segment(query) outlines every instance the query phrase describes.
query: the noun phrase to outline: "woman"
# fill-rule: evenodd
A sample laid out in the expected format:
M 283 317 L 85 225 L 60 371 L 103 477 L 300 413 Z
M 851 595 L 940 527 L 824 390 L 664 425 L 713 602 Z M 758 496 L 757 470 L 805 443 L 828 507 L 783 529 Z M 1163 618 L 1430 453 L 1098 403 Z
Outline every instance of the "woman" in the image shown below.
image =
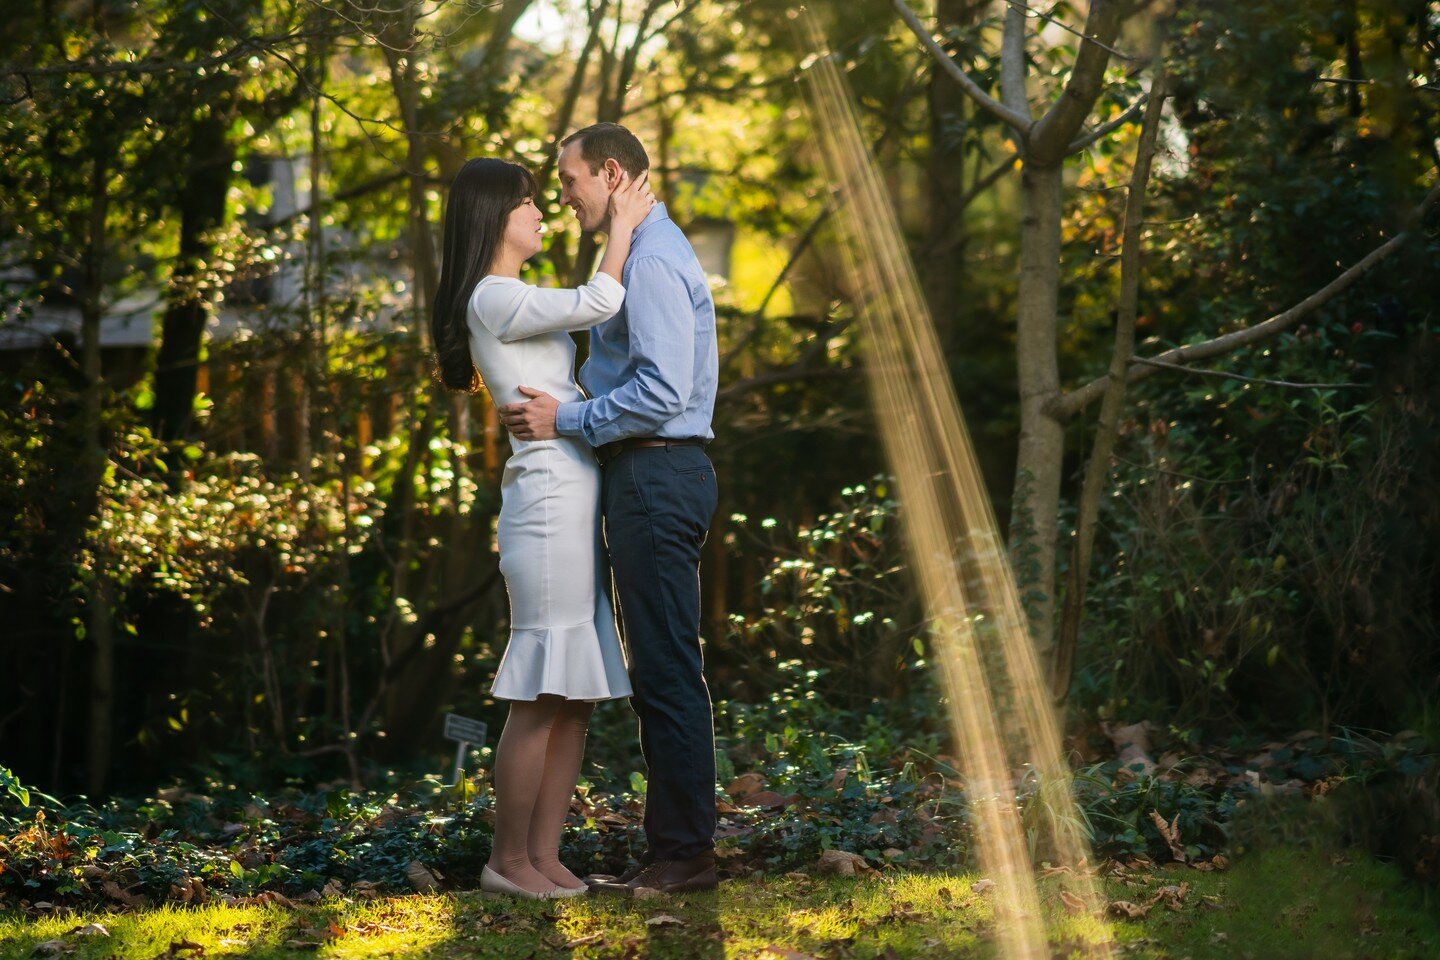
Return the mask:
M 570 896 L 586 892 L 586 885 L 558 861 L 559 842 L 580 769 L 588 723 L 596 701 L 629 696 L 632 692 L 606 589 L 599 506 L 600 472 L 590 448 L 576 438 L 511 442 L 512 452 L 503 473 L 497 535 L 500 565 L 510 597 L 511 633 L 490 693 L 511 703 L 493 767 L 496 798 L 494 848 L 480 880 L 482 890 L 529 898 Z M 536 386 L 565 401 L 584 398 L 573 378 L 575 347 L 569 332 L 588 328 L 618 312 L 623 300 L 622 271 L 633 231 L 656 202 L 644 178 L 623 181 L 610 198 L 612 230 L 596 277 L 577 289 L 543 289 L 519 280 L 521 266 L 541 250 L 544 226 L 532 175 L 523 166 L 495 159 L 470 160 L 455 178 L 447 204 L 442 271 L 431 323 L 441 378 L 448 387 L 475 392 L 477 369 L 496 406 L 521 399 L 519 385 Z

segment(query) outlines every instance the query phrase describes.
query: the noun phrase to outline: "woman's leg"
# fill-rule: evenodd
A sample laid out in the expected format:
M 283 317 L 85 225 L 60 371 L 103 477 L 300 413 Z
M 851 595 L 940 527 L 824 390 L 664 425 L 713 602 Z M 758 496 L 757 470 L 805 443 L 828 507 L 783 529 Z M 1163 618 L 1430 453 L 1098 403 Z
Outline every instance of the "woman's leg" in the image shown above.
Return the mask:
M 555 884 L 576 889 L 584 882 L 561 864 L 558 858 L 558 849 L 564 825 L 580 772 L 589 721 L 595 706 L 592 702 L 567 700 L 558 709 L 550 732 L 543 777 L 529 826 L 529 859 L 533 866 Z
M 541 786 L 550 736 L 562 699 L 553 695 L 542 695 L 535 701 L 512 701 L 504 729 L 497 745 L 493 777 L 496 797 L 493 847 L 488 866 L 511 882 L 531 892 L 538 893 L 553 890 L 556 884 L 534 867 L 528 854 L 530 823 Z

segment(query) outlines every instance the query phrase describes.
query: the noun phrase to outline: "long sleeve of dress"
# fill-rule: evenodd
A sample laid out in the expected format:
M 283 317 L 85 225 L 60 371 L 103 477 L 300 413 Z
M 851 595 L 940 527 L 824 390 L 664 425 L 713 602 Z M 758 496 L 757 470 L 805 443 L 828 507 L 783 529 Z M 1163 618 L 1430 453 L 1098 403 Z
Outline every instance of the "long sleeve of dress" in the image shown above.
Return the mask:
M 549 332 L 573 332 L 587 329 L 618 312 L 624 300 L 625 288 L 609 274 L 600 273 L 579 288 L 541 288 L 528 283 L 495 281 L 478 285 L 472 296 L 472 305 L 480 321 L 496 339 L 507 343 Z

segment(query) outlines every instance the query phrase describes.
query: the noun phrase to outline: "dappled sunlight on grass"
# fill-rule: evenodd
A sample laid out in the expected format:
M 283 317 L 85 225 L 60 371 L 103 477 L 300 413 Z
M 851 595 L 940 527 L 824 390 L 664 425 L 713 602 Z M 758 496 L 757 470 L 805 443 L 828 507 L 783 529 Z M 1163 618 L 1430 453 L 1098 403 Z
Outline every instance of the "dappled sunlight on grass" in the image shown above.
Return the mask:
M 60 956 L 75 960 L 189 960 L 200 957 L 291 958 L 506 958 L 541 957 L 731 960 L 774 956 L 777 950 L 813 957 L 995 957 L 993 895 L 978 874 L 887 874 L 876 878 L 747 877 L 725 880 L 719 891 L 635 901 L 607 895 L 546 902 L 490 898 L 473 891 L 349 901 L 336 899 L 289 909 L 277 905 L 165 907 L 125 914 L 71 913 L 31 921 L 12 914 L 0 917 L 0 960 L 29 960 L 43 941 L 59 941 Z M 1241 858 L 1228 872 L 1165 869 L 1104 880 L 1108 899 L 1147 903 L 1161 890 L 1186 882 L 1187 894 L 1169 910 L 1162 900 L 1141 920 L 1112 920 L 1065 909 L 1056 877 L 1039 881 L 1044 926 L 1052 956 L 1083 956 L 1098 942 L 1115 942 L 1130 956 L 1153 960 L 1258 958 L 1429 958 L 1440 954 L 1440 922 L 1434 894 L 1405 883 L 1394 868 L 1352 855 L 1277 849 Z M 70 932 L 95 921 L 111 934 L 86 936 Z

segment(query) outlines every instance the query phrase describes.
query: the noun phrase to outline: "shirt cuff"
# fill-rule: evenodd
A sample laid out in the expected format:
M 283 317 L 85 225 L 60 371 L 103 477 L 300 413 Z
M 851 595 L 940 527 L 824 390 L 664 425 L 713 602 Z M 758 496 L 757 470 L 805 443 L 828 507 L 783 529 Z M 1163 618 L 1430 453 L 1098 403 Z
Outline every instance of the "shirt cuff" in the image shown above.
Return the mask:
M 561 435 L 568 436 L 583 436 L 583 409 L 587 401 L 562 402 L 558 407 L 556 413 L 556 432 Z

